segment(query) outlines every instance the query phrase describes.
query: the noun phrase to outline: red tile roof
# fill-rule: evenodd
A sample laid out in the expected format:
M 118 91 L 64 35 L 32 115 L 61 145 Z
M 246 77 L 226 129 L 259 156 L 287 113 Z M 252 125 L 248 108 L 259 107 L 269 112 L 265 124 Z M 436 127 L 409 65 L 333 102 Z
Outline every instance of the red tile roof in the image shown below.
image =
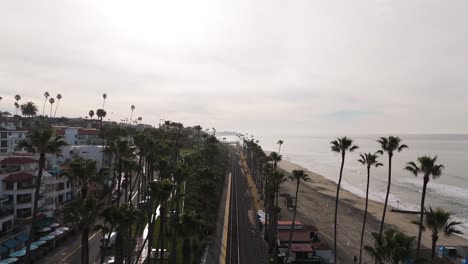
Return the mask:
M 96 129 L 79 129 L 78 132 L 79 135 L 99 135 L 99 131 Z
M 35 177 L 31 174 L 24 172 L 18 172 L 20 173 L 15 173 L 11 174 L 4 179 L 2 180 L 5 182 L 15 182 L 20 181 L 33 179 L 31 178 Z
M 291 251 L 294 252 L 312 252 L 314 251 L 310 244 L 291 244 Z
M 295 242 L 309 242 L 311 241 L 310 236 L 310 232 L 306 231 L 298 230 L 294 230 L 293 233 L 292 241 Z M 284 242 L 285 241 L 289 241 L 290 231 L 288 230 L 278 230 L 279 240 Z
M 3 165 L 10 165 L 25 164 L 36 163 L 37 161 L 38 160 L 27 157 L 8 157 L 0 161 L 0 164 Z

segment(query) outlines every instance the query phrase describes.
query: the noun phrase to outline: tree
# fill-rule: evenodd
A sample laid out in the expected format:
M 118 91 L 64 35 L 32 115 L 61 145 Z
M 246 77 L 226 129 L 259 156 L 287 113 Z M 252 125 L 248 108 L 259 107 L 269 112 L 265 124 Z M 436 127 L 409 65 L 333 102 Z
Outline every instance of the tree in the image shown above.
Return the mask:
M 27 264 L 31 262 L 30 248 L 31 242 L 34 241 L 36 219 L 38 208 L 38 203 L 40 192 L 41 183 L 43 171 L 45 164 L 45 154 L 59 154 L 62 146 L 67 146 L 66 142 L 62 140 L 62 136 L 56 136 L 53 128 L 48 125 L 42 125 L 32 129 L 28 134 L 28 141 L 23 141 L 19 142 L 17 148 L 20 149 L 26 149 L 27 151 L 40 154 L 39 163 L 38 175 L 37 175 L 34 199 L 33 211 L 30 232 L 26 247 L 26 254 L 25 258 Z
M 381 235 L 383 231 L 385 221 L 386 213 L 390 191 L 392 176 L 391 178 L 392 166 L 392 158 L 395 152 L 400 152 L 404 149 L 409 147 L 405 144 L 401 144 L 401 138 L 393 136 L 389 136 L 388 138 L 382 137 L 376 141 L 380 144 L 381 150 L 378 151 L 379 154 L 383 154 L 384 152 L 388 154 L 388 176 L 387 189 L 383 212 L 382 217 L 379 233 Z
M 434 210 L 430 207 L 429 211 L 426 214 L 425 221 L 423 226 L 423 230 L 429 228 L 432 233 L 432 247 L 431 256 L 433 260 L 435 256 L 436 245 L 439 238 L 439 234 L 442 230 L 444 232 L 445 236 L 449 236 L 453 234 L 463 234 L 463 232 L 455 228 L 455 227 L 460 225 L 463 222 L 455 221 L 451 220 L 451 212 L 446 211 L 441 208 L 437 208 Z M 419 225 L 418 221 L 415 223 Z
M 103 107 L 105 106 L 105 102 L 107 98 L 107 94 L 104 93 L 102 96 L 103 98 L 103 102 L 102 109 L 106 109 Z
M 362 263 L 362 253 L 364 237 L 366 222 L 367 218 L 368 204 L 369 191 L 370 181 L 370 171 L 371 167 L 376 167 L 383 166 L 383 164 L 378 162 L 377 159 L 378 158 L 377 154 L 368 153 L 366 154 L 360 154 L 360 158 L 361 157 L 358 161 L 362 164 L 366 166 L 367 170 L 367 182 L 366 193 L 365 204 L 364 217 L 361 235 L 360 249 L 359 256 L 359 263 Z
M 44 95 L 45 99 L 43 105 L 43 111 L 42 115 L 44 116 L 45 112 L 45 107 L 47 100 L 50 95 L 48 92 L 45 92 Z
M 18 102 L 14 102 L 15 110 L 15 115 L 19 114 L 18 113 L 18 109 L 20 108 L 20 106 Z
M 133 113 L 135 109 L 135 106 L 133 105 L 131 105 L 131 110 L 130 123 L 132 121 Z
M 277 143 L 279 145 L 278 154 L 280 154 L 281 148 L 281 147 L 284 142 L 283 140 L 278 140 Z
M 65 219 L 74 223 L 82 227 L 81 244 L 81 264 L 89 264 L 89 237 L 90 225 L 93 223 L 97 216 L 101 205 L 93 196 L 85 198 L 81 197 L 71 203 L 64 209 Z
M 194 127 L 197 131 L 197 150 L 199 153 L 200 149 L 200 133 L 202 129 L 203 128 L 199 125 L 197 125 Z
M 56 116 L 57 111 L 59 104 L 60 100 L 62 99 L 62 95 L 61 94 L 57 94 L 57 103 L 56 108 L 54 114 L 54 119 Z
M 431 176 L 435 179 L 441 176 L 444 166 L 440 164 L 436 164 L 437 160 L 437 156 L 433 157 L 427 156 L 422 156 L 417 159 L 419 166 L 414 162 L 408 162 L 404 170 L 406 170 L 415 176 L 422 174 L 423 176 L 423 187 L 421 199 L 420 215 L 419 226 L 418 238 L 416 252 L 417 256 L 419 256 L 422 235 L 422 231 L 424 218 L 424 208 L 427 185 L 429 181 Z
M 89 113 L 89 115 L 92 121 L 94 114 L 95 116 L 95 112 L 92 110 L 90 110 Z
M 102 127 L 103 118 L 106 117 L 107 113 L 104 109 L 97 109 L 96 114 L 97 116 L 100 120 L 101 124 L 100 126 Z
M 334 228 L 334 264 L 337 260 L 337 219 L 338 213 L 339 195 L 342 178 L 345 158 L 347 152 L 352 152 L 358 148 L 358 146 L 354 145 L 352 139 L 346 137 L 342 137 L 330 142 L 332 151 L 341 154 L 342 159 L 341 164 L 339 178 L 337 186 L 335 205 Z
M 50 98 L 49 101 L 49 102 L 51 105 L 49 117 L 50 119 L 52 116 L 52 111 L 54 102 L 55 104 L 55 99 L 54 98 Z
M 159 240 L 159 247 L 156 248 L 156 256 L 160 256 L 160 263 L 163 263 L 164 256 L 163 252 L 164 248 L 165 228 L 166 224 L 167 213 L 166 209 L 167 203 L 170 197 L 174 187 L 174 183 L 168 179 L 164 179 L 160 181 L 160 190 L 159 194 L 160 208 L 160 224 L 158 236 Z
M 88 197 L 88 190 L 90 183 L 103 183 L 102 174 L 97 173 L 96 165 L 96 161 L 91 159 L 87 159 L 77 158 L 70 163 L 71 171 L 68 175 L 72 180 L 75 186 L 79 184 L 81 185 L 80 190 L 81 197 L 84 198 Z
M 194 211 L 189 211 L 181 215 L 181 219 L 178 225 L 178 229 L 179 229 L 183 238 L 182 251 L 183 260 L 182 258 L 182 264 L 191 264 L 192 254 L 192 248 L 190 236 L 197 232 L 202 224 Z
M 372 235 L 374 239 L 374 246 L 364 246 L 364 248 L 369 255 L 374 258 L 377 264 L 395 264 L 400 263 L 410 257 L 415 237 L 410 237 L 400 232 L 393 230 L 386 230 L 383 235 L 374 232 Z
M 16 96 L 15 94 L 15 99 L 18 104 L 20 99 L 21 101 L 21 96 L 17 94 Z
M 22 105 L 21 104 L 21 109 L 22 115 L 30 117 L 35 116 L 38 110 L 37 106 L 32 102 L 30 101 L 28 102 L 27 102 Z
M 292 240 L 295 224 L 297 209 L 298 199 L 298 195 L 300 183 L 302 181 L 306 182 L 310 180 L 310 179 L 306 173 L 302 170 L 293 170 L 291 176 L 289 176 L 289 180 L 296 181 L 296 192 L 295 197 L 296 201 L 295 201 L 293 217 L 290 233 L 289 238 L 288 249 L 285 260 L 288 261 L 291 251 Z

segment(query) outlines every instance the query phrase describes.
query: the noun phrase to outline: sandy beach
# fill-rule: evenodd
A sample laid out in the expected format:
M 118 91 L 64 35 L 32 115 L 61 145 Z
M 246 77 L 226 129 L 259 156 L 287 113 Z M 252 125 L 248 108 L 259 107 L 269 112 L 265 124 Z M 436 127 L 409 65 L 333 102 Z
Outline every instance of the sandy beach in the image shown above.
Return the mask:
M 336 191 L 336 184 L 322 176 L 306 169 L 298 165 L 284 160 L 279 163 L 279 167 L 288 172 L 290 172 L 295 169 L 304 169 L 312 180 L 301 185 L 299 192 L 297 219 L 305 224 L 314 225 L 320 230 L 320 237 L 326 242 L 331 243 L 333 235 L 334 206 Z M 339 254 L 344 256 L 342 263 L 352 263 L 352 257 L 359 254 L 359 247 L 365 201 L 366 200 L 348 191 L 342 189 L 340 193 L 340 204 L 338 218 L 338 234 Z M 401 231 L 409 235 L 417 236 L 418 227 L 410 222 L 413 220 L 417 220 L 417 216 L 413 215 L 391 212 L 389 205 L 386 217 L 386 228 L 393 228 Z M 373 201 L 369 201 L 367 224 L 364 245 L 372 245 L 373 241 L 371 236 L 371 232 L 378 232 L 383 208 L 383 204 Z M 468 245 L 468 240 L 458 236 L 445 237 L 441 233 L 438 245 Z M 281 186 L 281 193 L 288 193 L 294 195 L 296 184 L 290 181 L 286 181 Z M 292 213 L 285 208 L 284 198 L 280 197 L 280 205 L 282 208 L 280 218 L 289 220 L 292 219 Z M 431 244 L 431 238 L 430 233 L 426 231 L 423 235 L 422 243 L 424 247 L 430 248 Z M 372 263 L 367 254 L 363 253 L 363 262 Z M 351 261 L 344 261 L 348 259 Z

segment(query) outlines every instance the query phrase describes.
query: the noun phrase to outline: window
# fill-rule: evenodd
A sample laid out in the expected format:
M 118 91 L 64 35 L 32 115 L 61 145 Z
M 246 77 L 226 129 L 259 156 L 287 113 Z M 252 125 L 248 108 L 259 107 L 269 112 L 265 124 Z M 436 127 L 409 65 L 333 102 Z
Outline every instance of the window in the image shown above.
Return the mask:
M 8 141 L 6 140 L 2 140 L 1 143 L 0 147 L 4 148 L 7 147 L 8 147 Z
M 17 197 L 17 202 L 18 204 L 29 203 L 32 201 L 31 197 L 33 196 L 30 194 L 18 194 Z
M 1 132 L 0 134 L 0 138 L 7 138 L 7 132 Z
M 14 188 L 14 183 L 6 183 L 6 190 L 13 190 Z
M 59 190 L 64 190 L 65 186 L 65 184 L 63 183 L 58 183 L 56 186 L 56 190 L 61 191 Z
M 67 181 L 66 184 L 66 188 L 70 188 L 70 181 Z
M 8 197 L 8 201 L 6 203 L 11 205 L 11 203 L 12 205 L 14 201 L 14 197 L 15 196 L 11 195 L 6 196 Z
M 18 209 L 16 210 L 17 214 L 17 217 L 23 218 L 30 217 L 32 215 L 31 210 L 31 208 L 26 208 L 22 209 Z
M 59 195 L 58 198 L 58 203 L 61 204 L 62 204 L 64 200 L 63 197 L 64 199 L 63 195 Z
M 2 232 L 6 232 L 12 229 L 13 225 L 13 221 L 11 220 L 7 221 L 6 221 L 2 223 Z

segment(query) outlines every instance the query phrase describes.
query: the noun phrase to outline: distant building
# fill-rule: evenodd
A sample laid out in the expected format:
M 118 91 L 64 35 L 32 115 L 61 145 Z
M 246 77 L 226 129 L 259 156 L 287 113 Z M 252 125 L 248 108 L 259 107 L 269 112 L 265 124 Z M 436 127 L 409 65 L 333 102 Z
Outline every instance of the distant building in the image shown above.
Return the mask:
M 0 154 L 12 154 L 15 152 L 15 148 L 19 142 L 25 139 L 27 130 L 17 129 L 16 127 L 8 126 L 0 126 Z

